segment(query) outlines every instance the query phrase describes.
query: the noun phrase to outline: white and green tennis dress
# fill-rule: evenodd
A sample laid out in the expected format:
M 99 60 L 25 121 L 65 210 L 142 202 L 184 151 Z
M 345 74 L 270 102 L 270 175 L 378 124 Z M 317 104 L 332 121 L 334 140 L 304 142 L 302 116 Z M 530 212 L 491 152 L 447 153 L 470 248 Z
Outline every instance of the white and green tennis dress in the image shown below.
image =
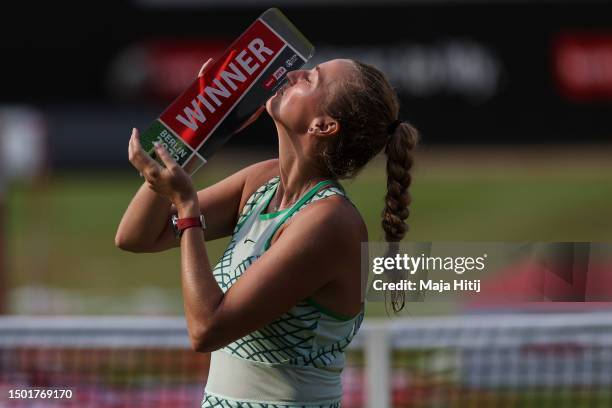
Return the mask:
M 340 316 L 326 309 L 308 297 L 269 324 L 243 337 L 212 353 L 210 371 L 201 407 L 251 407 L 255 408 L 340 407 L 342 391 L 340 374 L 344 366 L 344 351 L 360 327 L 364 313 L 363 309 L 355 316 Z M 311 202 L 337 194 L 347 197 L 341 187 L 332 181 L 324 181 L 316 185 L 291 207 L 274 213 L 263 213 L 279 185 L 279 177 L 274 177 L 256 191 L 246 203 L 234 230 L 232 238 L 220 261 L 213 270 L 216 280 L 224 292 L 236 282 L 248 267 L 270 247 L 272 237 L 282 224 Z

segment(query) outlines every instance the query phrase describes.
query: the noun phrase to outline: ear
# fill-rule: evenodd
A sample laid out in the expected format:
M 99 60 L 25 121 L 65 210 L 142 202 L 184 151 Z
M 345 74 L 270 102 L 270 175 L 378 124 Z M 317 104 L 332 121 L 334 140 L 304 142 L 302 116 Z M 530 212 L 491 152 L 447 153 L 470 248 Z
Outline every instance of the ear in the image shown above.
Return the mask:
M 308 133 L 316 136 L 327 137 L 337 135 L 340 129 L 340 126 L 337 120 L 327 115 L 317 117 L 312 120 L 308 129 Z

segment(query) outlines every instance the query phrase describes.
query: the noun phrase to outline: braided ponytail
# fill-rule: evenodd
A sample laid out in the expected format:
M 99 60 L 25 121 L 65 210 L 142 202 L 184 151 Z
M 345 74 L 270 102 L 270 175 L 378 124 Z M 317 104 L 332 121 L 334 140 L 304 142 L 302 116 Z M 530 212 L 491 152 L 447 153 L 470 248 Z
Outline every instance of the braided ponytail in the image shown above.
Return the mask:
M 401 122 L 390 136 L 385 148 L 385 153 L 387 157 L 387 192 L 385 196 L 385 204 L 382 214 L 382 227 L 385 233 L 385 240 L 390 244 L 386 256 L 392 256 L 399 251 L 399 243 L 403 238 L 408 230 L 408 225 L 406 221 L 409 215 L 409 205 L 411 201 L 409 189 L 412 179 L 410 171 L 413 164 L 412 151 L 416 145 L 419 137 L 418 132 L 412 125 L 406 122 Z M 391 306 L 395 313 L 401 311 L 405 305 L 405 291 L 393 291 L 391 297 Z M 390 271 L 391 281 L 400 281 L 401 273 L 397 271 Z

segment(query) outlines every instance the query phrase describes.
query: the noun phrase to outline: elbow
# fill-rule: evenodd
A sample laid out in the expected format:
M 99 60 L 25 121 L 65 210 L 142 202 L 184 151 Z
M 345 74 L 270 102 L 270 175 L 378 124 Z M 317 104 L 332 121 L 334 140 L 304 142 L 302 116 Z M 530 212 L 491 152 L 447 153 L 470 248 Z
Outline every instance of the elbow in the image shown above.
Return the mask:
M 115 246 L 120 249 L 128 252 L 132 252 L 137 253 L 142 251 L 139 246 L 135 244 L 135 243 L 122 233 L 119 228 L 115 236 Z
M 207 353 L 212 352 L 216 350 L 216 348 L 210 347 L 207 343 L 197 340 L 191 339 L 191 347 L 192 351 L 199 353 Z
M 206 353 L 214 351 L 220 348 L 211 334 L 210 330 L 206 328 L 201 328 L 196 330 L 193 329 L 189 331 L 189 337 L 192 350 L 196 352 L 202 353 Z

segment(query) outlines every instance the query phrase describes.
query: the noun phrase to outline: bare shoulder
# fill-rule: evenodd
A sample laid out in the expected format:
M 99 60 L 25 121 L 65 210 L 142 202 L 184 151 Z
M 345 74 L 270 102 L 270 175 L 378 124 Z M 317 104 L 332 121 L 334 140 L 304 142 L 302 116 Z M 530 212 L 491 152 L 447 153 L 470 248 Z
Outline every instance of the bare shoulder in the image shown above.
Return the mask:
M 291 221 L 287 228 L 293 228 L 301 230 L 306 234 L 316 234 L 316 240 L 319 246 L 332 245 L 335 252 L 342 250 L 352 252 L 360 247 L 360 243 L 368 241 L 368 235 L 366 225 L 359 211 L 351 204 L 349 200 L 339 195 L 335 195 L 313 202 L 302 209 Z
M 327 225 L 326 229 L 334 228 L 343 234 L 346 241 L 348 233 L 351 237 L 348 241 L 359 243 L 367 241 L 368 237 L 366 225 L 361 214 L 355 206 L 347 199 L 339 195 L 336 195 L 325 199 L 319 200 L 306 207 L 304 211 L 309 211 L 312 215 L 316 210 L 324 220 L 323 224 Z M 304 215 L 309 216 L 309 212 L 305 212 Z

